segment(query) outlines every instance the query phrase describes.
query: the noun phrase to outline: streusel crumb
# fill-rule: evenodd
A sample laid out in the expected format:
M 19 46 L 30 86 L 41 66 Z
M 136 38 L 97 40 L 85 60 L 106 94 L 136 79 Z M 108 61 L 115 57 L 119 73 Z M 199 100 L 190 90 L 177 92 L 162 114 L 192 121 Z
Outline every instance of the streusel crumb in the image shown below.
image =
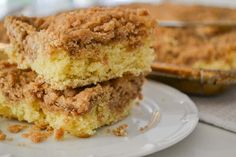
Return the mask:
M 112 130 L 112 133 L 116 136 L 127 136 L 128 134 L 127 130 L 128 126 L 127 124 L 122 124 L 124 125 L 121 125 L 116 128 Z
M 12 133 L 18 133 L 27 128 L 29 127 L 26 125 L 14 124 L 16 125 L 11 125 L 8 127 L 8 131 Z
M 29 135 L 30 140 L 34 143 L 40 143 L 44 141 L 48 138 L 48 134 L 43 132 L 34 132 Z
M 0 141 L 4 141 L 6 138 L 6 134 L 4 134 L 0 129 Z
M 42 127 L 37 125 L 33 125 L 30 129 L 28 133 L 25 133 L 21 135 L 23 138 L 27 138 L 31 140 L 34 143 L 40 143 L 46 140 L 47 140 L 47 138 L 51 136 L 53 131 L 51 128 L 51 127 L 46 126 Z
M 55 130 L 54 136 L 56 140 L 62 140 L 64 136 L 64 129 L 60 128 L 60 129 Z

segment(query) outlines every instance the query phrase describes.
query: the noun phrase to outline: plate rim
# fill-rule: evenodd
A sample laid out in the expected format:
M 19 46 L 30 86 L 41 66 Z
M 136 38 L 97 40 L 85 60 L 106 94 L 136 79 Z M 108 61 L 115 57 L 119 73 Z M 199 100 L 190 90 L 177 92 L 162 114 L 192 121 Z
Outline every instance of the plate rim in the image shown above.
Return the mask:
M 175 92 L 177 92 L 182 95 L 186 98 L 187 98 L 190 103 L 188 104 L 195 112 L 196 119 L 193 122 L 191 126 L 192 126 L 188 131 L 188 132 L 179 137 L 173 141 L 171 142 L 173 143 L 168 143 L 164 145 L 160 146 L 162 147 L 157 147 L 157 146 L 150 150 L 135 152 L 137 153 L 131 153 L 125 156 L 125 157 L 142 156 L 150 155 L 154 153 L 156 153 L 163 150 L 168 148 L 180 142 L 187 137 L 194 131 L 198 124 L 199 120 L 199 113 L 198 109 L 192 99 L 186 94 L 182 92 L 177 89 L 166 84 L 162 83 L 161 82 L 148 79 L 147 79 L 145 83 L 148 82 L 152 84 L 157 84 Z M 159 116 L 162 116 L 162 113 L 160 112 L 161 115 Z M 161 107 L 159 107 L 160 109 L 161 112 Z M 157 126 L 158 128 L 158 125 Z

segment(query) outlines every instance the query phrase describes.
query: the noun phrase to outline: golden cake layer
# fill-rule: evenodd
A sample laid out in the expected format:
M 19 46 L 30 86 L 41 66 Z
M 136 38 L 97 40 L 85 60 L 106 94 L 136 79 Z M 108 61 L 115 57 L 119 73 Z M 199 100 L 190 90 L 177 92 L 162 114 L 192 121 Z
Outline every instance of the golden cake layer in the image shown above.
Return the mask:
M 140 98 L 141 94 L 141 87 L 143 83 L 143 76 L 139 76 L 125 75 L 124 77 L 103 82 L 96 85 L 92 85 L 85 87 L 63 90 L 65 91 L 52 89 L 51 86 L 38 79 L 36 73 L 30 70 L 19 70 L 16 65 L 10 64 L 3 61 L 0 64 L 0 115 L 10 118 L 14 118 L 19 120 L 37 124 L 47 124 L 56 129 L 62 129 L 73 135 L 81 137 L 88 137 L 94 134 L 97 128 L 105 125 L 109 125 L 126 117 L 131 109 L 133 102 Z
M 152 42 L 155 34 L 153 33 L 156 23 L 150 17 L 147 11 L 142 9 L 106 8 L 92 8 L 88 9 L 84 9 L 62 13 L 52 16 L 40 18 L 19 17 L 11 16 L 5 19 L 5 25 L 11 42 L 11 46 L 7 51 L 9 59 L 12 63 L 17 63 L 19 68 L 23 69 L 30 68 L 34 70 L 38 74 L 53 88 L 62 90 L 70 87 L 74 88 L 96 83 L 123 76 L 124 74 L 129 73 L 137 76 L 143 73 L 150 71 L 150 65 L 153 60 L 153 55 Z

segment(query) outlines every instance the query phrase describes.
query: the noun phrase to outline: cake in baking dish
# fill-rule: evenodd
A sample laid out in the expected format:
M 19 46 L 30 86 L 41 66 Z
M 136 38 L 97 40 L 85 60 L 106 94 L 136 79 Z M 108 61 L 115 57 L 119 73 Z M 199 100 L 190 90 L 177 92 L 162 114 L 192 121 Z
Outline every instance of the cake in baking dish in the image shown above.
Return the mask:
M 154 45 L 156 56 L 157 56 L 155 61 L 159 63 L 170 64 L 178 66 L 183 66 L 190 67 L 196 69 L 221 70 L 232 70 L 236 69 L 236 29 L 233 27 L 224 27 L 209 26 L 205 27 L 176 28 L 168 27 L 159 27 L 156 32 L 156 42 Z M 156 5 L 150 4 L 132 4 L 123 6 L 123 7 L 136 9 L 139 8 L 143 8 L 147 9 L 152 17 L 161 21 L 198 21 L 202 22 L 207 21 L 211 21 L 232 22 L 236 20 L 236 9 L 230 8 L 226 8 L 210 6 L 196 5 L 190 5 L 174 3 L 165 3 Z

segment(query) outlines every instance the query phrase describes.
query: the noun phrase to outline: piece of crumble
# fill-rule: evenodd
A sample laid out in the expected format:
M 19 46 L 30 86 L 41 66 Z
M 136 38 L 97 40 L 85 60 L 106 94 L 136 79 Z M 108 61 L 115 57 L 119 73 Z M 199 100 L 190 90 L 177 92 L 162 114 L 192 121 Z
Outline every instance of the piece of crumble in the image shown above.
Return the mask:
M 128 126 L 127 124 L 123 124 L 114 129 L 112 129 L 112 133 L 116 136 L 127 136 L 128 134 L 127 130 Z

